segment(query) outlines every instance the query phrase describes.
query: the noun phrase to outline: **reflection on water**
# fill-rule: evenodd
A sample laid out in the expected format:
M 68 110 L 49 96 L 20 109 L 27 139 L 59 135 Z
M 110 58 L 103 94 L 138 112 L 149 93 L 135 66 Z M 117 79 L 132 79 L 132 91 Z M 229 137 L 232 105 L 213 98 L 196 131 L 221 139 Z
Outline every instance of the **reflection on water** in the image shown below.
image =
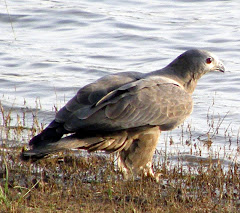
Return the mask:
M 190 160 L 209 157 L 210 154 L 214 158 L 226 158 L 233 161 L 239 153 L 238 134 L 240 121 L 239 110 L 239 81 L 240 77 L 238 68 L 240 55 L 239 24 L 239 13 L 240 5 L 237 0 L 229 1 L 178 1 L 122 1 L 118 2 L 110 1 L 81 1 L 81 5 L 78 1 L 71 0 L 67 2 L 51 1 L 43 1 L 39 2 L 22 0 L 7 2 L 10 16 L 8 16 L 6 8 L 2 8 L 0 14 L 0 82 L 1 86 L 0 99 L 5 109 L 11 108 L 13 114 L 22 114 L 22 109 L 33 109 L 37 106 L 40 110 L 38 114 L 40 121 L 46 124 L 54 117 L 54 110 L 59 108 L 76 93 L 79 87 L 91 82 L 104 75 L 124 71 L 136 71 L 147 72 L 161 68 L 171 62 L 177 55 L 190 48 L 204 48 L 213 52 L 222 59 L 228 71 L 224 74 L 214 73 L 204 76 L 200 81 L 194 94 L 195 106 L 192 116 L 180 127 L 174 131 L 162 134 L 159 144 L 158 149 L 173 153 L 172 160 L 180 155 L 184 156 L 183 161 L 190 162 Z M 26 125 L 31 129 L 33 120 L 31 112 L 26 118 Z M 204 142 L 211 138 L 211 146 L 207 148 Z M 17 116 L 11 121 L 11 125 L 17 125 Z M 19 142 L 26 142 L 29 136 L 25 135 Z M 15 37 L 11 25 L 11 21 L 14 31 Z

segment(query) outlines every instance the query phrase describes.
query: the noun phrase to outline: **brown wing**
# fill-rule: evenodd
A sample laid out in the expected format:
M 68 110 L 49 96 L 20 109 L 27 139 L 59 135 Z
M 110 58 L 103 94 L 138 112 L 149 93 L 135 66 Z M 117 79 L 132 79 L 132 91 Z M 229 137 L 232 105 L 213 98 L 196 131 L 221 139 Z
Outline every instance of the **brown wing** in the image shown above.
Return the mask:
M 65 123 L 64 128 L 71 132 L 78 131 L 111 131 L 147 126 L 160 126 L 161 130 L 167 130 L 172 129 L 184 121 L 184 120 L 192 111 L 192 97 L 177 85 L 172 83 L 157 83 L 160 81 L 144 80 L 144 79 L 123 86 L 114 91 L 111 92 L 90 108 L 82 108 L 74 111 Z
M 135 81 L 141 78 L 142 74 L 137 72 L 122 72 L 124 73 L 120 73 L 106 76 L 92 83 L 87 85 L 79 90 L 77 94 L 57 113 L 55 120 L 58 123 L 63 123 L 67 120 L 68 120 L 72 113 L 73 113 L 80 109 L 81 109 L 83 113 L 85 110 L 89 110 L 90 107 L 95 104 L 103 97 L 113 90 L 114 90 L 120 87 L 125 84 Z

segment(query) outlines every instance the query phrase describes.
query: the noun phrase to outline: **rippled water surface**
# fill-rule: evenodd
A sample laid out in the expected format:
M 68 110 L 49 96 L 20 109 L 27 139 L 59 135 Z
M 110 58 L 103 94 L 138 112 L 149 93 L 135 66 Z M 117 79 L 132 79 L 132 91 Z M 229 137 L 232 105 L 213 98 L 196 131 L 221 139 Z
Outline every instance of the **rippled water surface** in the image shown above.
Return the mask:
M 213 52 L 223 61 L 228 72 L 224 73 L 212 73 L 205 76 L 200 80 L 197 88 L 194 93 L 195 107 L 192 114 L 183 125 L 174 131 L 162 134 L 158 147 L 160 151 L 172 153 L 169 158 L 176 159 L 181 154 L 184 162 L 190 163 L 210 157 L 233 161 L 239 156 L 238 134 L 240 122 L 239 110 L 240 76 L 239 68 L 240 56 L 240 4 L 239 0 L 199 1 L 165 1 L 161 0 L 149 1 L 89 1 L 85 0 L 53 1 L 14 0 L 6 1 L 7 7 L 3 2 L 0 8 L 0 99 L 4 108 L 13 108 L 14 112 L 18 113 L 23 109 L 35 108 L 37 103 L 41 102 L 41 110 L 39 114 L 41 121 L 46 124 L 54 117 L 53 106 L 60 107 L 76 93 L 79 88 L 107 74 L 125 71 L 136 71 L 147 72 L 162 68 L 184 51 L 190 48 L 202 48 Z M 210 136 L 212 144 L 206 143 Z M 27 123 L 31 128 L 31 118 Z M 23 143 L 27 142 L 27 137 Z

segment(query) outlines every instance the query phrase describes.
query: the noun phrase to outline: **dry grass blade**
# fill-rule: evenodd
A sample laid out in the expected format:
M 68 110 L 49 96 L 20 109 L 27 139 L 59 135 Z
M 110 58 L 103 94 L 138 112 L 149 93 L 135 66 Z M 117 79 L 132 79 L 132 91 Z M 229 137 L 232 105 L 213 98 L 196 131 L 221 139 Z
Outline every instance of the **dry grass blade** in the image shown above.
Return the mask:
M 8 145 L 12 138 L 20 138 L 13 134 L 26 134 L 26 129 L 29 138 L 39 130 L 42 125 L 35 113 L 29 112 L 33 117 L 28 119 L 32 121 L 33 128 L 26 128 L 25 124 L 29 122 L 26 116 L 16 116 L 16 126 L 11 128 L 15 131 L 5 133 L 8 128 L 3 128 L 1 137 L 5 139 L 0 148 L 0 203 L 1 207 L 0 212 L 184 212 L 240 212 L 240 168 L 238 163 L 229 163 L 228 166 L 220 159 L 209 158 L 196 161 L 193 168 L 192 164 L 186 165 L 182 164 L 181 153 L 176 163 L 172 163 L 166 151 L 156 153 L 154 169 L 162 174 L 162 178 L 159 184 L 154 181 L 155 180 L 140 178 L 134 181 L 123 181 L 121 175 L 116 171 L 115 156 L 107 156 L 100 153 L 88 154 L 85 152 L 72 152 L 60 153 L 59 155 L 33 164 L 22 162 L 19 158 L 21 150 L 21 143 L 17 146 L 12 147 Z M 11 109 L 7 110 L 1 105 L 2 121 L 2 127 L 9 127 L 9 120 L 13 120 L 13 112 Z M 191 144 L 192 137 L 191 133 L 190 126 L 186 126 L 190 135 L 188 139 L 188 144 Z M 186 130 L 181 132 L 186 135 Z M 170 142 L 174 145 L 174 141 Z

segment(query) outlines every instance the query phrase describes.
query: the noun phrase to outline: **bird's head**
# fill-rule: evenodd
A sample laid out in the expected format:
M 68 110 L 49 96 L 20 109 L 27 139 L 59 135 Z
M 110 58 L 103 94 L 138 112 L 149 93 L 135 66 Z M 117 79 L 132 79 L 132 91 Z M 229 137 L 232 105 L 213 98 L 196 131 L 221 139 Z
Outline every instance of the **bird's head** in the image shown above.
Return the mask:
M 197 82 L 198 78 L 199 79 L 205 74 L 209 72 L 214 71 L 224 72 L 225 68 L 222 62 L 213 54 L 207 51 L 203 50 L 196 49 L 192 49 L 185 52 L 179 56 L 172 62 L 170 63 L 168 67 L 170 66 L 175 75 L 183 81 L 183 85 L 188 92 L 192 93 L 196 86 Z

